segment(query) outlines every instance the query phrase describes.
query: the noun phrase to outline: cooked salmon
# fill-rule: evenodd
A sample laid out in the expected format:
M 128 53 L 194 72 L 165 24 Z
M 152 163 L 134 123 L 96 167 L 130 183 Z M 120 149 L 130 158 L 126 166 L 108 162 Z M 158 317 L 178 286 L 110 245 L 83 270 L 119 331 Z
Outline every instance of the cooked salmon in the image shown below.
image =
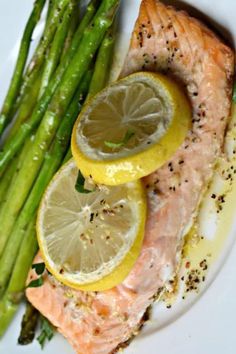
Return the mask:
M 165 5 L 155 0 L 142 0 L 140 11 L 132 36 L 131 45 L 123 69 L 122 76 L 139 71 L 160 71 L 172 76 L 181 83 L 188 96 L 192 106 L 192 127 L 184 143 L 168 163 L 143 180 L 147 191 L 149 208 L 144 241 L 142 251 L 133 269 L 123 283 L 110 291 L 86 293 L 74 290 L 60 284 L 50 275 L 45 275 L 43 287 L 27 289 L 27 297 L 38 310 L 49 319 L 68 340 L 78 354 L 103 354 L 114 353 L 120 345 L 136 334 L 146 310 L 160 290 L 166 287 L 175 274 L 181 258 L 181 250 L 186 232 L 197 209 L 203 193 L 212 176 L 217 157 L 221 154 L 225 131 L 230 113 L 232 82 L 234 66 L 234 56 L 232 51 L 211 31 L 203 24 L 186 13 Z M 31 271 L 28 278 L 35 278 L 35 272 Z M 34 261 L 40 261 L 40 254 Z

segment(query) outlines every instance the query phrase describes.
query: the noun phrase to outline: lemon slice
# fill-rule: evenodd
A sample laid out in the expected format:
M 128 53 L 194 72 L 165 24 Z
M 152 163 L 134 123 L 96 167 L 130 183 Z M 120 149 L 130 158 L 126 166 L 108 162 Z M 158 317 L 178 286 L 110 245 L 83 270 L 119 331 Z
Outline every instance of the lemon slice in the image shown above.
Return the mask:
M 113 84 L 102 91 L 89 101 L 80 114 L 74 126 L 72 137 L 72 153 L 83 174 L 87 177 L 91 175 L 97 183 L 108 185 L 117 185 L 135 180 L 149 174 L 168 161 L 184 140 L 191 123 L 191 112 L 189 104 L 185 96 L 178 86 L 170 79 L 160 74 L 143 72 L 131 75 Z
M 140 181 L 132 182 L 119 186 L 106 187 L 102 186 L 94 186 L 90 180 L 85 181 L 84 193 L 79 193 L 75 188 L 78 172 L 76 165 L 72 159 L 67 164 L 63 166 L 55 176 L 46 191 L 39 209 L 37 221 L 37 236 L 41 252 L 47 267 L 58 280 L 67 285 L 78 289 L 94 291 L 109 289 L 122 282 L 133 266 L 140 252 L 144 233 L 146 210 L 146 200 L 144 191 Z

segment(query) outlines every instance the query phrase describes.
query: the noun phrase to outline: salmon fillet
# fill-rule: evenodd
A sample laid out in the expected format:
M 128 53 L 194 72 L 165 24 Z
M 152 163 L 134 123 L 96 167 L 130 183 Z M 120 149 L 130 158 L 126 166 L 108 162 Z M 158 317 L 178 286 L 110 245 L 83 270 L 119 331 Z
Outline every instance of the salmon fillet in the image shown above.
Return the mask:
M 203 192 L 212 176 L 217 157 L 221 154 L 225 131 L 230 111 L 234 57 L 232 51 L 212 32 L 201 23 L 184 12 L 166 6 L 157 0 L 143 0 L 132 37 L 129 51 L 123 69 L 122 76 L 142 70 L 159 71 L 169 74 L 182 83 L 192 105 L 192 128 L 183 144 L 167 164 L 143 180 L 147 190 L 149 208 L 144 241 L 142 251 L 133 269 L 123 283 L 109 291 L 101 292 L 82 292 L 73 290 L 60 284 L 51 276 L 45 274 L 44 286 L 27 289 L 27 296 L 30 302 L 58 328 L 79 354 L 103 354 L 114 353 L 119 346 L 137 332 L 147 307 L 153 302 L 156 293 L 166 286 L 175 274 L 180 260 L 184 236 L 201 199 Z M 29 275 L 29 279 L 35 278 L 35 274 L 32 270 Z M 42 259 L 38 254 L 34 262 L 38 262 Z

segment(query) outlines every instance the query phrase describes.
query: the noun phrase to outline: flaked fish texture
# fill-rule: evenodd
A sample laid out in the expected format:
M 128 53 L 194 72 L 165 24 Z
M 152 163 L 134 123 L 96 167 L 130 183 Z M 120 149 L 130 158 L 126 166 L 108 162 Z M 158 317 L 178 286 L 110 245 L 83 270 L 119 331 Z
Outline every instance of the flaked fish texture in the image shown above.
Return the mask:
M 87 293 L 73 290 L 60 284 L 49 275 L 45 279 L 43 287 L 27 289 L 27 295 L 32 304 L 49 319 L 68 340 L 78 354 L 109 354 L 136 333 L 145 312 L 159 289 L 166 286 L 175 273 L 179 263 L 184 234 L 198 206 L 204 189 L 212 176 L 217 157 L 221 154 L 225 131 L 230 113 L 232 82 L 234 66 L 234 56 L 232 50 L 228 47 L 211 31 L 203 24 L 186 13 L 165 5 L 155 0 L 142 0 L 140 11 L 132 36 L 130 48 L 122 72 L 122 76 L 144 70 L 164 72 L 172 76 L 182 84 L 192 105 L 192 127 L 184 143 L 168 163 L 143 180 L 146 187 L 149 207 L 144 242 L 142 251 L 133 269 L 123 283 L 109 291 Z M 30 271 L 29 277 L 35 277 L 34 271 Z M 39 254 L 34 262 L 41 260 Z

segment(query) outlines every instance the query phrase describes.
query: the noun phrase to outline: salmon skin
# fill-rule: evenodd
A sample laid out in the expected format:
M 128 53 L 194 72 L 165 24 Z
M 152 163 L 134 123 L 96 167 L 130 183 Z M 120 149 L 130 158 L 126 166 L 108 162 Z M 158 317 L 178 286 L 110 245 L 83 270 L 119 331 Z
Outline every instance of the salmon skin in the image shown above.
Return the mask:
M 51 275 L 45 275 L 44 285 L 38 288 L 27 289 L 27 297 L 32 304 L 58 328 L 79 354 L 103 354 L 114 353 L 120 345 L 136 334 L 146 309 L 153 301 L 157 292 L 168 285 L 175 275 L 181 256 L 184 236 L 201 199 L 203 192 L 212 176 L 217 157 L 221 154 L 225 131 L 230 113 L 234 59 L 233 52 L 211 31 L 199 21 L 189 16 L 186 12 L 180 11 L 154 0 L 142 0 L 140 11 L 132 36 L 130 48 L 122 72 L 122 76 L 143 70 L 164 72 L 174 77 L 184 85 L 192 107 L 192 127 L 184 143 L 168 163 L 143 180 L 147 191 L 149 209 L 142 251 L 134 267 L 124 282 L 115 288 L 104 292 L 80 292 L 59 284 Z M 32 270 L 29 275 L 30 280 L 36 276 Z M 34 262 L 39 262 L 41 258 L 39 254 Z

